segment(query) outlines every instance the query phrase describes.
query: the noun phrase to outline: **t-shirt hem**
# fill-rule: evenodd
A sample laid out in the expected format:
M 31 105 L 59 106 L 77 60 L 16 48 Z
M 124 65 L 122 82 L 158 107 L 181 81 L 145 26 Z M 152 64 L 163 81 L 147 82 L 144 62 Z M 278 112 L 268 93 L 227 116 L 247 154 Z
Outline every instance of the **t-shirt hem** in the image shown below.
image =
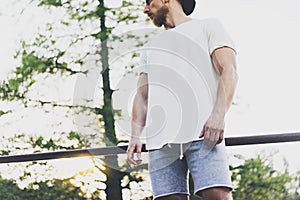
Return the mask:
M 197 141 L 203 140 L 203 138 L 197 138 L 192 140 L 181 142 L 183 143 L 174 142 L 170 141 L 162 143 L 159 145 L 155 145 L 151 146 L 153 145 L 148 145 L 146 141 L 146 149 L 147 151 L 152 150 L 160 149 L 164 146 L 168 144 L 184 144 Z

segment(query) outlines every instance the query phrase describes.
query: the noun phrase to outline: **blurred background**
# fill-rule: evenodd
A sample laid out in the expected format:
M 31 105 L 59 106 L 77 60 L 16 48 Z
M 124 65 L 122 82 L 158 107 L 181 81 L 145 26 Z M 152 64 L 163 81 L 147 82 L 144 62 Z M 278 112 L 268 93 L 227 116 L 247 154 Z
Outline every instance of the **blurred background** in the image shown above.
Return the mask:
M 80 149 L 125 144 L 129 138 L 129 123 L 130 113 L 126 108 L 132 92 L 125 90 L 133 87 L 131 80 L 135 80 L 134 68 L 138 65 L 139 49 L 155 32 L 153 25 L 142 13 L 144 2 L 137 0 L 12 0 L 0 2 L 0 22 L 1 26 L 0 49 L 0 130 L 1 136 L 0 149 L 1 155 L 12 155 L 63 150 Z M 218 18 L 232 37 L 237 48 L 238 70 L 240 78 L 235 99 L 226 119 L 226 136 L 236 136 L 298 132 L 300 128 L 299 117 L 300 110 L 299 77 L 299 62 L 297 49 L 300 44 L 299 11 L 299 2 L 295 0 L 280 1 L 276 0 L 242 0 L 197 0 L 197 7 L 191 17 L 200 19 L 210 17 Z M 150 183 L 147 167 L 147 154 L 143 154 L 144 160 L 140 167 L 129 166 L 124 155 L 114 156 L 38 161 L 10 164 L 0 164 L 0 199 L 152 199 Z M 297 153 L 300 149 L 299 142 L 228 147 L 228 156 L 234 184 L 236 188 L 233 194 L 236 200 L 255 199 L 299 199 L 299 178 L 300 162 Z M 119 105 L 119 95 L 126 99 L 123 105 Z

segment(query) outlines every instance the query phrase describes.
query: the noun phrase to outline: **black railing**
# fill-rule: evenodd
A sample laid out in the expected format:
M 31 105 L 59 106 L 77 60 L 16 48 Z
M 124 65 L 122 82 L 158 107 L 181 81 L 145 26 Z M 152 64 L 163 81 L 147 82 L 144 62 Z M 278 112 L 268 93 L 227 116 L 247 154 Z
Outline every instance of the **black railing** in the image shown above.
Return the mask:
M 114 146 L 95 148 L 82 149 L 74 150 L 70 150 L 50 152 L 40 153 L 26 154 L 20 155 L 4 156 L 0 156 L 0 163 L 5 163 L 22 162 L 31 161 L 46 160 L 66 158 L 84 157 L 95 156 L 102 156 L 109 155 L 122 154 L 126 153 L 127 145 L 121 146 Z M 250 145 L 257 144 L 277 143 L 288 142 L 293 142 L 300 141 L 300 132 L 293 133 L 284 133 L 261 135 L 246 136 L 236 137 L 229 137 L 225 138 L 225 142 L 226 146 Z M 142 151 L 146 153 L 145 145 L 143 145 Z

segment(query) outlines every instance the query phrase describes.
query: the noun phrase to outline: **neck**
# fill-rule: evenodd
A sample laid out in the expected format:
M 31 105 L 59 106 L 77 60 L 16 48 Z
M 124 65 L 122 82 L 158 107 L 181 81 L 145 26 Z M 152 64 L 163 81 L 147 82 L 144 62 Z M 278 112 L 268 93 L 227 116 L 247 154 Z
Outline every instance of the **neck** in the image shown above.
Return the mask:
M 166 20 L 166 24 L 165 22 L 164 26 L 166 30 L 171 29 L 181 24 L 191 20 L 191 18 L 186 15 L 185 14 L 182 10 L 177 8 L 172 8 L 171 6 L 170 11 L 167 15 Z

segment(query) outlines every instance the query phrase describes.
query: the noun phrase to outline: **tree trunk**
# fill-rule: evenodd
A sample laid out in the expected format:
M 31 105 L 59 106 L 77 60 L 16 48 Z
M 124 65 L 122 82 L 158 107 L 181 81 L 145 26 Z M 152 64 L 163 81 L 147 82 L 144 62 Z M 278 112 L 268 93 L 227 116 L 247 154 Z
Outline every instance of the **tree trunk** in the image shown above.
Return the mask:
M 117 155 L 112 155 L 114 156 L 106 156 L 104 160 L 105 164 L 105 168 L 104 172 L 106 175 L 107 179 L 105 183 L 106 184 L 106 188 L 105 191 L 107 196 L 107 200 L 122 200 L 122 192 L 121 181 L 124 175 L 124 173 L 119 170 L 117 159 Z
M 101 32 L 100 36 L 101 44 L 101 49 L 100 53 L 102 65 L 102 70 L 101 74 L 103 83 L 103 117 L 105 133 L 105 141 L 106 145 L 117 145 L 117 140 L 115 132 L 115 125 L 114 114 L 112 104 L 112 94 L 113 92 L 110 86 L 109 72 L 108 55 L 107 39 L 108 39 L 107 27 L 105 25 L 105 13 L 104 0 L 99 0 L 98 14 L 100 19 L 100 24 Z M 106 183 L 106 188 L 105 190 L 108 200 L 122 200 L 122 194 L 121 179 L 123 178 L 124 174 L 120 171 L 117 158 L 117 154 L 113 156 L 107 156 L 104 158 L 105 166 L 105 173 L 107 177 Z

